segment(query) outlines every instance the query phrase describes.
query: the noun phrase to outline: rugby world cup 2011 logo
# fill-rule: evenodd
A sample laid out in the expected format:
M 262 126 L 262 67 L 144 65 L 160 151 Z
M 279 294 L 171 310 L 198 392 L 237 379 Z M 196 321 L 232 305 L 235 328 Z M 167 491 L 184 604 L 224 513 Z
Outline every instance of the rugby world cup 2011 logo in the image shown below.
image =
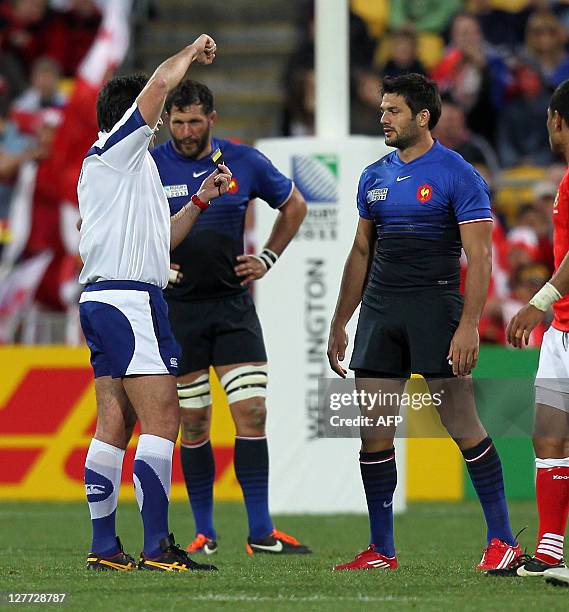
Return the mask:
M 293 155 L 292 160 L 292 176 L 296 186 L 304 197 L 308 205 L 308 214 L 298 234 L 296 239 L 315 240 L 336 240 L 337 232 L 339 193 L 339 165 L 338 156 L 334 154 L 314 154 L 312 155 Z

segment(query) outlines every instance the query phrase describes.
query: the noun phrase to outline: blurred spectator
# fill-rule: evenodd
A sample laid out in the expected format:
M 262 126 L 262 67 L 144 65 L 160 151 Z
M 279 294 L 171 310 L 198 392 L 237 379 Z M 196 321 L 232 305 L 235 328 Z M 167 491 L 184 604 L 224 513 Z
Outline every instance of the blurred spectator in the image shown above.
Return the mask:
M 525 45 L 520 54 L 520 58 L 527 63 L 531 63 L 539 73 L 546 86 L 552 89 L 569 77 L 569 56 L 566 51 L 567 34 L 561 23 L 553 13 L 548 11 L 538 11 L 531 15 L 527 23 Z
M 484 166 L 492 178 L 499 172 L 498 160 L 492 147 L 486 139 L 474 133 L 466 126 L 465 115 L 463 110 L 449 95 L 443 96 L 440 119 L 433 133 L 436 138 L 445 146 L 456 151 L 470 163 L 482 170 L 479 166 Z
M 536 263 L 526 263 L 518 268 L 512 277 L 510 282 L 511 292 L 510 297 L 503 302 L 502 307 L 502 316 L 505 327 L 511 319 L 535 294 L 549 279 L 551 274 L 547 267 Z M 542 338 L 548 326 L 546 322 L 541 322 L 532 332 L 529 339 L 529 346 L 537 346 L 541 345 Z
M 363 71 L 354 70 L 352 76 L 352 91 L 350 109 L 350 130 L 351 134 L 356 134 L 377 136 L 383 133 L 382 127 L 380 123 L 380 110 L 381 98 L 380 93 L 382 81 L 374 71 Z
M 544 214 L 551 219 L 553 210 L 553 205 L 557 192 L 557 185 L 551 180 L 550 179 L 539 181 L 533 185 L 533 205 Z
M 521 266 L 532 262 L 542 264 L 552 272 L 552 258 L 553 246 L 551 236 L 551 215 L 547 214 L 532 204 L 527 204 L 520 207 L 517 216 L 515 226 L 507 233 L 507 253 L 508 267 L 510 275 L 514 275 Z
M 520 165 L 528 165 L 547 166 L 555 159 L 550 147 L 548 134 L 544 119 L 550 98 L 550 93 L 546 91 L 539 74 L 534 68 L 524 64 L 519 64 L 514 71 L 515 81 L 519 94 L 506 104 L 499 118 L 498 129 L 498 152 L 502 166 L 509 167 Z
M 494 143 L 497 111 L 502 107 L 509 75 L 506 63 L 485 44 L 478 22 L 473 15 L 462 13 L 454 18 L 451 30 L 451 41 L 443 58 L 432 72 L 432 76 L 437 82 L 442 92 L 448 92 L 466 113 L 467 124 L 472 131 L 485 137 L 489 142 Z
M 69 7 L 64 11 L 56 13 L 50 26 L 50 40 L 45 54 L 57 61 L 61 68 L 63 75 L 68 76 L 74 76 L 81 61 L 91 46 L 94 40 L 101 22 L 101 14 L 94 0 L 68 0 Z
M 485 40 L 496 49 L 502 50 L 506 53 L 511 53 L 523 44 L 527 21 L 533 9 L 533 2 L 504 2 L 498 3 L 494 0 L 473 0 L 470 4 L 470 8 L 477 18 Z
M 553 271 L 553 252 L 551 212 L 547 213 L 532 204 L 521 207 L 517 222 L 518 226 L 531 228 L 535 234 L 537 241 L 534 257 L 535 261 L 549 267 L 551 274 Z
M 301 68 L 299 67 L 293 71 L 288 82 L 286 94 L 283 131 L 285 136 L 300 136 L 313 135 L 315 127 L 315 74 L 313 69 L 305 67 Z
M 462 8 L 462 0 L 391 0 L 390 5 L 389 25 L 392 30 L 399 30 L 402 28 L 411 26 L 419 32 L 429 32 L 440 33 L 444 31 L 454 14 Z
M 24 71 L 28 74 L 34 60 L 45 54 L 49 41 L 49 26 L 54 13 L 48 9 L 47 0 L 14 0 L 10 2 L 3 2 L 0 6 L 0 47 L 19 61 Z
M 18 61 L 11 55 L 5 52 L 0 49 L 0 97 L 5 97 L 11 100 L 21 93 L 27 86 L 26 76 L 23 71 Z
M 537 253 L 537 237 L 531 228 L 522 226 L 514 228 L 507 233 L 507 259 L 508 269 L 510 277 L 514 275 L 520 267 L 530 263 L 534 263 Z
M 37 123 L 37 113 L 46 108 L 58 108 L 64 105 L 64 98 L 58 89 L 60 73 L 58 64 L 49 58 L 39 58 L 33 65 L 29 87 L 15 100 L 12 106 L 12 117 L 19 125 L 22 130 L 29 133 L 33 131 Z
M 72 76 L 94 40 L 101 21 L 101 14 L 94 0 L 69 0 L 66 11 L 56 11 L 49 7 L 47 0 L 13 0 L 13 2 L 5 2 L 0 5 L 0 47 L 20 62 L 25 72 L 29 74 L 35 60 L 41 57 L 50 57 L 60 65 L 64 75 Z
M 382 77 L 395 77 L 404 74 L 413 73 L 426 74 L 425 68 L 417 56 L 417 43 L 415 34 L 411 31 L 405 30 L 401 30 L 393 35 L 390 42 L 390 53 L 384 65 L 380 71 Z
M 4 243 L 8 241 L 7 230 L 7 222 L 15 179 L 22 164 L 31 158 L 31 140 L 19 132 L 17 125 L 9 120 L 7 100 L 0 107 L 0 253 Z

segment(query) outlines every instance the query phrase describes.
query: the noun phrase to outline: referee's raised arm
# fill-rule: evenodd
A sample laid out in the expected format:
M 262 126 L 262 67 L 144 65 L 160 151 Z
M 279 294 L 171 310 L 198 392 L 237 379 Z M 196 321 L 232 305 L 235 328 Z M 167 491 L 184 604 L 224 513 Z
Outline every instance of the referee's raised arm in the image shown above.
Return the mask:
M 215 58 L 216 44 L 212 37 L 206 34 L 202 34 L 191 44 L 159 65 L 136 100 L 139 110 L 147 125 L 154 128 L 161 116 L 166 98 L 169 92 L 177 86 L 184 76 L 191 64 L 195 61 L 205 64 L 211 64 Z

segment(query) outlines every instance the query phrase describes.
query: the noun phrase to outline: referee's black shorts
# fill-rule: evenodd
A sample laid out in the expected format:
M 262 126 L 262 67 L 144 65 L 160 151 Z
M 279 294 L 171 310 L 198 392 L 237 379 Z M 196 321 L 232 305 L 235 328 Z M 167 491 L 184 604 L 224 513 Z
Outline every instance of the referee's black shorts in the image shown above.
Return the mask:
M 261 327 L 252 297 L 247 293 L 242 295 L 212 301 L 196 302 L 189 302 L 167 299 L 170 320 L 172 331 L 182 350 L 182 357 L 178 369 L 178 376 L 215 366 L 252 362 L 267 362 L 267 356 Z
M 449 364 L 447 358 L 451 340 L 460 320 L 464 300 L 458 291 L 433 289 L 414 292 L 383 293 L 372 295 L 365 294 L 360 311 L 350 368 L 361 376 L 372 376 L 376 373 L 393 378 L 407 378 L 411 373 L 441 377 L 453 377 L 452 368 Z

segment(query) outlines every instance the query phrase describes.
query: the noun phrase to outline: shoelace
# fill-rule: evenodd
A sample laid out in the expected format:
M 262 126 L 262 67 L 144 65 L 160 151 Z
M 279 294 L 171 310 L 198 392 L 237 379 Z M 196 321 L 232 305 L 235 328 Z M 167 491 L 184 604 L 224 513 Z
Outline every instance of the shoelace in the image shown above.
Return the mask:
M 520 567 L 529 561 L 532 560 L 532 556 L 525 553 L 515 559 L 508 565 L 506 569 L 512 569 Z
M 276 529 L 274 529 L 271 535 L 273 537 L 282 541 L 296 546 L 300 545 L 300 542 L 295 538 L 283 532 L 281 532 Z

